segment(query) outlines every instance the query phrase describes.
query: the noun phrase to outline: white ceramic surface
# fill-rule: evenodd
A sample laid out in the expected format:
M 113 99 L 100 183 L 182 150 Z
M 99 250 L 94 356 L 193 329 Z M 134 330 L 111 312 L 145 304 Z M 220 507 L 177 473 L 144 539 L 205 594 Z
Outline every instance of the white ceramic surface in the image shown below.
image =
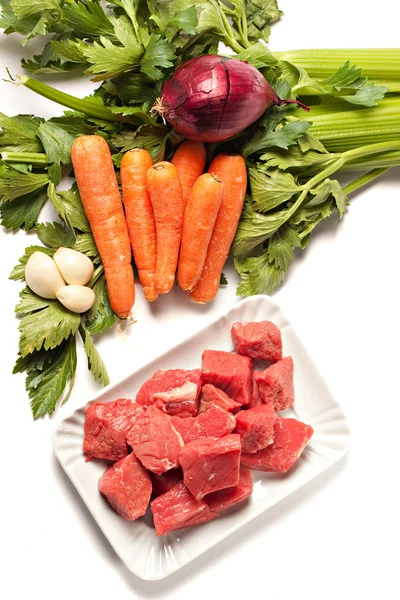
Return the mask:
M 97 482 L 105 467 L 102 461 L 85 462 L 85 456 L 82 451 L 84 417 L 87 404 L 62 421 L 53 438 L 55 452 L 59 461 L 117 554 L 130 570 L 143 579 L 154 580 L 166 577 L 308 482 L 341 458 L 347 450 L 349 441 L 349 431 L 344 414 L 330 392 L 293 328 L 277 306 L 267 297 L 257 296 L 242 301 L 204 329 L 173 348 L 163 355 L 116 384 L 106 389 L 93 400 L 105 402 L 121 397 L 133 398 L 139 388 L 157 369 L 184 368 L 195 368 L 200 366 L 202 352 L 205 348 L 227 350 L 233 350 L 230 334 L 230 326 L 237 321 L 271 320 L 281 328 L 283 340 L 284 355 L 292 355 L 294 363 L 295 406 L 286 413 L 312 425 L 315 431 L 313 438 L 294 467 L 284 475 L 253 472 L 254 490 L 249 501 L 228 511 L 218 519 L 202 526 L 175 532 L 165 537 L 156 537 L 149 515 L 134 522 L 125 521 L 114 512 L 98 491 Z

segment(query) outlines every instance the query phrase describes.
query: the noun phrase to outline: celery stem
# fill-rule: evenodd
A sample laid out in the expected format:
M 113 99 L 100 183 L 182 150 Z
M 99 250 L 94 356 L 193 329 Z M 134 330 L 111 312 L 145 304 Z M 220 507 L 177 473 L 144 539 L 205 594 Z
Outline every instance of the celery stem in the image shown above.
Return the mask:
M 104 268 L 102 264 L 95 269 L 95 270 L 92 277 L 88 283 L 86 285 L 91 288 L 92 288 L 99 278 L 103 273 L 104 272 Z
M 390 169 L 388 168 L 378 168 L 380 169 L 375 169 L 369 172 L 358 178 L 343 188 L 343 192 L 347 195 L 355 191 L 365 185 L 369 183 Z
M 83 113 L 90 116 L 108 121 L 118 121 L 120 120 L 118 116 L 113 114 L 107 107 L 99 105 L 88 100 L 80 99 L 55 89 L 39 81 L 27 76 L 19 76 L 18 79 L 20 84 L 21 84 L 42 96 L 69 108 Z
M 48 166 L 48 161 L 45 153 L 40 153 L 18 152 L 9 152 L 5 151 L 0 154 L 1 157 L 4 162 L 13 163 L 19 163 L 30 164 L 34 166 Z
M 225 35 L 227 43 L 236 53 L 242 52 L 244 48 L 236 41 L 233 33 L 232 28 L 222 8 L 217 4 L 218 9 L 220 14 L 221 20 L 223 23 L 225 31 Z
M 383 152 L 395 150 L 400 150 L 400 141 L 395 141 L 391 142 L 382 142 L 374 144 L 367 145 L 344 152 L 342 156 L 345 162 L 369 155 L 370 154 L 377 154 Z

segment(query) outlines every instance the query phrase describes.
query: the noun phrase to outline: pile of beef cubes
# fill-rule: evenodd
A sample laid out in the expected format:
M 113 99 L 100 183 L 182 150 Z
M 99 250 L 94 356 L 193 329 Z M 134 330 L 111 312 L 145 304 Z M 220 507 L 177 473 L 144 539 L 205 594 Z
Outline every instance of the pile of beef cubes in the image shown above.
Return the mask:
M 286 473 L 297 460 L 313 434 L 313 428 L 293 418 L 282 417 L 277 413 L 288 408 L 294 403 L 293 361 L 290 356 L 282 357 L 282 341 L 280 329 L 270 321 L 235 323 L 231 331 L 235 352 L 208 350 L 203 352 L 201 369 L 157 371 L 139 390 L 134 400 L 120 399 L 107 403 L 92 402 L 86 413 L 83 449 L 88 457 L 113 461 L 99 480 L 99 489 L 117 513 L 127 520 L 134 520 L 144 515 L 150 503 L 156 535 L 166 535 L 175 530 L 205 523 L 219 516 L 221 512 L 249 497 L 253 489 L 251 469 L 267 472 Z M 253 369 L 253 361 L 264 361 L 264 370 Z

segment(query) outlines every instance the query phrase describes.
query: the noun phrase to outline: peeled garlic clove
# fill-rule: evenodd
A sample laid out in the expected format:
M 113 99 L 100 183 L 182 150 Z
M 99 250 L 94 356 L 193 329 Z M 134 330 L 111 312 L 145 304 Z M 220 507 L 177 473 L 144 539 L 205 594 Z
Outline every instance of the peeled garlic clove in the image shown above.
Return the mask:
M 67 283 L 73 285 L 81 285 L 83 286 L 89 282 L 94 272 L 94 267 L 92 261 L 84 254 L 70 248 L 64 248 L 62 247 L 57 250 L 53 258 L 60 272 Z
M 44 298 L 51 299 L 55 299 L 57 290 L 66 284 L 52 258 L 43 252 L 37 251 L 32 254 L 28 260 L 25 269 L 25 279 L 28 286 L 34 293 Z
M 65 307 L 73 312 L 80 313 L 85 312 L 91 308 L 95 299 L 95 294 L 91 288 L 79 285 L 68 285 L 61 288 L 57 291 L 57 298 Z

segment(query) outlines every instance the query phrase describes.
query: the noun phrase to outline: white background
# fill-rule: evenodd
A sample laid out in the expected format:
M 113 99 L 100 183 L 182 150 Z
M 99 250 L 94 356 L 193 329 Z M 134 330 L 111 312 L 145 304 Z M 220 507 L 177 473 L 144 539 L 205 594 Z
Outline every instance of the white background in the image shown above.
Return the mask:
M 340 464 L 172 576 L 159 582 L 144 582 L 127 571 L 112 550 L 57 463 L 52 450 L 51 436 L 59 421 L 98 391 L 86 369 L 85 358 L 81 352 L 77 378 L 71 400 L 53 417 L 33 423 L 22 376 L 11 376 L 18 345 L 17 321 L 13 315 L 20 285 L 7 279 L 10 271 L 27 245 L 34 243 L 34 234 L 0 232 L 1 331 L 1 446 L 2 468 L 0 501 L 2 569 L 0 597 L 9 600 L 28 597 L 46 600 L 92 597 L 98 600 L 144 598 L 230 598 L 255 597 L 305 600 L 365 598 L 399 598 L 398 558 L 399 518 L 399 352 L 400 326 L 398 290 L 399 276 L 400 169 L 395 169 L 353 198 L 347 215 L 339 225 L 335 217 L 323 224 L 302 256 L 298 256 L 288 278 L 274 298 L 299 333 L 347 416 L 352 432 L 352 449 Z M 280 0 L 285 16 L 272 32 L 271 50 L 317 47 L 397 47 L 399 42 L 400 3 L 396 0 L 383 0 L 370 8 L 363 0 L 338 0 L 334 2 Z M 190 304 L 177 289 L 151 307 L 144 302 L 138 287 L 136 309 L 137 324 L 130 329 L 125 340 L 115 331 L 105 335 L 97 342 L 113 383 L 202 326 L 237 302 L 233 269 L 226 269 L 230 284 L 210 306 L 200 307 Z M 7 114 L 30 113 L 46 117 L 61 114 L 61 108 L 21 87 L 15 88 L 0 80 L 0 110 Z M 0 36 L 0 58 L 1 78 L 8 66 L 13 74 L 20 73 L 19 58 L 31 48 L 22 49 L 17 36 Z M 50 80 L 56 87 L 81 96 L 93 89 L 90 82 L 68 76 Z

